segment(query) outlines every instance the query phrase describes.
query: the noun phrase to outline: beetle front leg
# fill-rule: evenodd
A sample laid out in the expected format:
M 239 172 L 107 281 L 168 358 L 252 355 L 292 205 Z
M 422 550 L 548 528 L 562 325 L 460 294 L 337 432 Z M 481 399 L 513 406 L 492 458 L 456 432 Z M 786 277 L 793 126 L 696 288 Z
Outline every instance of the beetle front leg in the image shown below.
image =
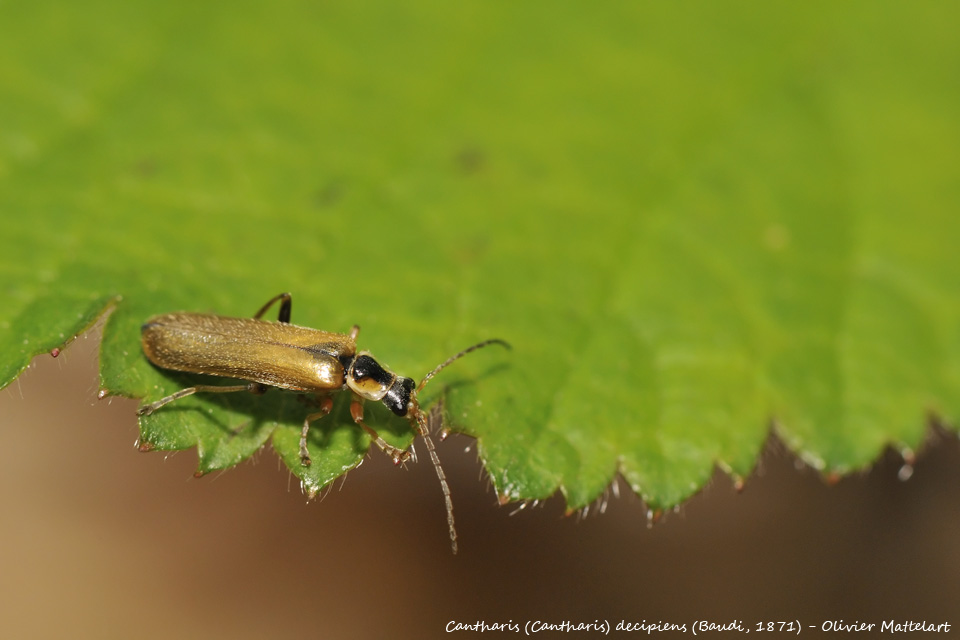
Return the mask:
M 299 453 L 302 466 L 310 466 L 312 462 L 307 447 L 307 437 L 311 423 L 324 417 L 331 412 L 333 404 L 332 398 L 328 396 L 320 398 L 320 411 L 310 414 L 306 417 L 302 428 L 299 446 Z
M 350 407 L 351 415 L 356 424 L 362 428 L 370 435 L 377 447 L 390 457 L 396 465 L 404 464 L 412 455 L 410 451 L 400 449 L 389 444 L 380 437 L 378 433 L 364 422 L 363 399 L 355 394 Z

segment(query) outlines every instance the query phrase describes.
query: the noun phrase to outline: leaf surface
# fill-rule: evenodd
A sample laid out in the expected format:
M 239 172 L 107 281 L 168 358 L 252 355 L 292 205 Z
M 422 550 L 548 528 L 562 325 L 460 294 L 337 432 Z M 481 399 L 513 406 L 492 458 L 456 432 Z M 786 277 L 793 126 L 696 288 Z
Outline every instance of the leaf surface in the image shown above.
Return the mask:
M 938 3 L 793 6 L 743 2 L 689 12 L 682 6 L 617 4 L 590 7 L 550 3 L 260 4 L 120 3 L 107 0 L 49 10 L 39 5 L 0 6 L 0 192 L 3 304 L 0 314 L 0 383 L 9 384 L 34 356 L 63 345 L 109 309 L 101 351 L 101 388 L 151 401 L 204 379 L 155 369 L 140 352 L 139 325 L 152 314 L 180 310 L 251 316 L 270 296 L 291 290 L 294 323 L 334 331 L 361 325 L 360 344 L 397 372 L 417 379 L 452 353 L 487 337 L 508 339 L 514 351 L 482 350 L 446 370 L 423 392 L 427 404 L 443 396 L 448 426 L 477 437 L 480 456 L 503 499 L 541 499 L 560 489 L 573 509 L 592 502 L 619 471 L 652 508 L 669 508 L 700 488 L 718 464 L 738 478 L 748 475 L 772 426 L 800 456 L 823 471 L 846 472 L 868 465 L 886 445 L 915 450 L 924 438 L 927 414 L 955 421 L 960 397 L 960 320 L 956 167 L 959 163 L 956 9 Z M 140 421 L 143 448 L 198 450 L 200 473 L 235 465 L 269 442 L 311 493 L 360 462 L 370 442 L 349 418 L 347 397 L 312 432 L 313 467 L 299 467 L 296 442 L 307 405 L 293 394 L 272 391 L 263 396 L 214 394 L 183 399 Z M 370 421 L 397 447 L 413 440 L 408 425 L 369 405 Z

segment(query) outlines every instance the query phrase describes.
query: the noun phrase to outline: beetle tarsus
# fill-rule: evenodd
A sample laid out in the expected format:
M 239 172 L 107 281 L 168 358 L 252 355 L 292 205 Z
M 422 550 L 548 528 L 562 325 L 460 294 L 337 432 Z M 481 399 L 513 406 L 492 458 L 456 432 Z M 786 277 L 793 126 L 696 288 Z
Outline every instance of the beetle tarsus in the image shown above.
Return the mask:
M 302 466 L 310 466 L 311 462 L 307 447 L 307 437 L 309 430 L 310 421 L 307 419 L 304 424 L 301 431 L 301 435 L 299 443 L 299 453 Z

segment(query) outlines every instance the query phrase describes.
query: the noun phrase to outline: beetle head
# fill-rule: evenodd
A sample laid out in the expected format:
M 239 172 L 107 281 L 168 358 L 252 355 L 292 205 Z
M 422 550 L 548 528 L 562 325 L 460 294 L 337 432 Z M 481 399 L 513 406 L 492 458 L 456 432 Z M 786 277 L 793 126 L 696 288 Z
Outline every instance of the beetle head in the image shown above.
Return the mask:
M 395 414 L 399 416 L 406 416 L 411 405 L 411 398 L 414 397 L 416 385 L 415 381 L 410 378 L 400 376 L 396 376 L 394 382 L 382 399 L 383 404 Z

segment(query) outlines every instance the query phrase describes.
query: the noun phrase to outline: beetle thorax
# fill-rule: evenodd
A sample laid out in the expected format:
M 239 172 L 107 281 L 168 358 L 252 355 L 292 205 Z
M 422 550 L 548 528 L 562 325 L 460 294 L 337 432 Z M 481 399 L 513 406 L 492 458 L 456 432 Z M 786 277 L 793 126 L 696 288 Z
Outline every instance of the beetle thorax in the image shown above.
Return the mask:
M 414 392 L 415 384 L 412 379 L 397 375 L 381 364 L 366 351 L 358 354 L 348 365 L 346 371 L 346 384 L 351 390 L 364 399 L 381 402 L 394 413 L 399 416 L 403 416 L 407 414 L 411 398 Z
M 396 375 L 377 361 L 367 352 L 361 352 L 352 360 L 346 372 L 346 384 L 353 391 L 365 399 L 373 401 L 380 401 L 385 396 L 397 377 Z

